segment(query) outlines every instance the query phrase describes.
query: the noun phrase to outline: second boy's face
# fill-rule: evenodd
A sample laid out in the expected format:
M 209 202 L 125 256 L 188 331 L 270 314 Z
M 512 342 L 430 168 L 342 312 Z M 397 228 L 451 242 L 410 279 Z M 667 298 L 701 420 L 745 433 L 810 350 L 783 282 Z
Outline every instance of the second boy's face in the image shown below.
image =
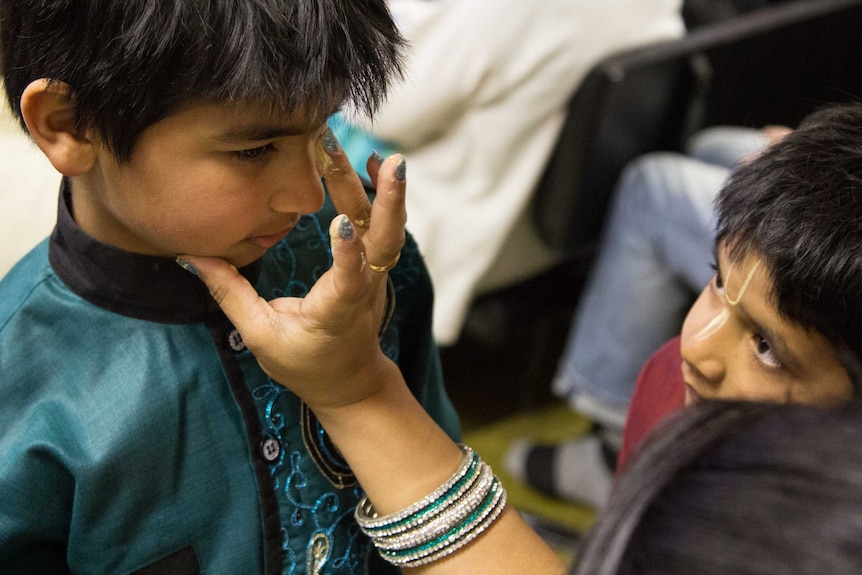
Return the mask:
M 730 263 L 725 246 L 718 250 L 717 275 L 702 292 L 687 316 L 682 330 L 681 345 L 683 374 L 686 384 L 686 403 L 690 404 L 700 398 L 802 403 L 829 406 L 851 399 L 852 387 L 848 374 L 837 359 L 831 345 L 820 333 L 809 331 L 779 315 L 770 300 L 771 281 L 765 267 L 755 255 L 748 255 L 741 262 Z
M 119 165 L 107 148 L 99 147 L 94 168 L 74 181 L 73 192 L 74 216 L 83 230 L 98 240 L 135 253 L 173 257 L 178 254 L 220 256 L 239 267 L 251 263 L 288 234 L 296 224 L 300 214 L 316 212 L 322 205 L 323 189 L 317 167 L 318 140 L 326 120 L 310 125 L 287 116 L 270 115 L 266 107 L 249 104 L 224 104 L 200 104 L 178 112 L 145 129 L 128 162 Z

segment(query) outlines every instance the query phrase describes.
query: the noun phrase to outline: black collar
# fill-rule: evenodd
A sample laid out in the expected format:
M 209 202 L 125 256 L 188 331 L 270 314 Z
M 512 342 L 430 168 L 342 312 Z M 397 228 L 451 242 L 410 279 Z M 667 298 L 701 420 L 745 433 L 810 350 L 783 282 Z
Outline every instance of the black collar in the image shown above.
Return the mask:
M 179 267 L 173 259 L 130 253 L 100 242 L 90 237 L 77 226 L 71 212 L 71 196 L 69 183 L 65 178 L 61 186 L 57 223 L 51 235 L 49 247 L 49 261 L 59 277 L 71 290 L 84 299 L 102 308 L 131 317 L 166 323 L 192 323 L 220 319 L 223 315 L 203 283 L 195 276 Z M 258 261 L 238 270 L 254 284 L 262 267 Z

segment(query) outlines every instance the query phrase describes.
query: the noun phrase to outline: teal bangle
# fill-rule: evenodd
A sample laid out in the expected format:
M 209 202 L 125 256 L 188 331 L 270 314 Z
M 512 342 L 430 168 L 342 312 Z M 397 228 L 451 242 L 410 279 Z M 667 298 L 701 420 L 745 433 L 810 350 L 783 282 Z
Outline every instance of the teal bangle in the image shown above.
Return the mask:
M 433 492 L 419 501 L 398 512 L 381 517 L 377 515 L 367 497 L 363 497 L 356 509 L 355 516 L 361 530 L 369 536 L 383 558 L 387 561 L 400 567 L 415 567 L 436 561 L 456 551 L 474 539 L 488 528 L 499 516 L 505 507 L 507 499 L 506 492 L 489 466 L 478 457 L 469 447 L 460 446 L 464 454 L 461 464 L 450 478 Z
M 480 461 L 478 456 L 471 448 L 458 444 L 463 454 L 462 460 L 455 472 L 447 481 L 430 494 L 415 503 L 400 511 L 382 517 L 377 514 L 367 496 L 363 496 L 356 508 L 355 517 L 358 523 L 364 530 L 376 533 L 382 533 L 392 530 L 438 509 L 441 504 L 463 486 L 464 482 L 468 482 L 478 474 Z

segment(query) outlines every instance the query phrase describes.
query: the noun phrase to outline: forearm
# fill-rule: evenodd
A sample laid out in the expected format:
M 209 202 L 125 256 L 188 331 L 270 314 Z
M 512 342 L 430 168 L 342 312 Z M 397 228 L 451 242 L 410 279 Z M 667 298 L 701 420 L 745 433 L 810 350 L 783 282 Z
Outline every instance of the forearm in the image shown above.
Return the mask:
M 424 410 L 411 393 L 397 365 L 382 353 L 378 336 L 385 300 L 387 275 L 369 264 L 395 262 L 404 244 L 405 163 L 399 154 L 383 162 L 369 162 L 369 174 L 379 190 L 373 206 L 344 154 L 321 141 L 321 148 L 331 161 L 321 161 L 321 169 L 336 208 L 350 216 L 335 217 L 330 224 L 333 264 L 304 298 L 279 298 L 266 302 L 236 269 L 218 258 L 180 256 L 180 264 L 199 275 L 267 374 L 275 381 L 282 382 L 307 403 L 352 468 L 377 514 L 390 515 L 434 493 L 433 501 L 418 514 L 406 514 L 393 533 L 385 533 L 373 523 L 392 523 L 374 517 L 364 504 L 360 525 L 388 552 L 387 559 L 404 564 L 440 558 L 451 550 L 455 554 L 421 568 L 423 573 L 442 575 L 453 574 L 562 573 L 563 565 L 513 510 L 506 511 L 504 493 L 486 465 L 461 450 Z M 451 490 L 439 490 L 458 468 L 463 472 Z M 351 221 L 368 226 L 363 234 Z M 397 547 L 386 541 L 386 537 L 397 540 Z
M 396 365 L 388 362 L 375 377 L 383 377 L 387 382 L 377 393 L 359 403 L 335 408 L 327 408 L 315 412 L 324 427 L 350 465 L 376 511 L 383 516 L 400 510 L 418 501 L 442 485 L 458 468 L 463 456 L 462 451 L 424 410 L 408 389 Z M 564 572 L 564 564 L 521 518 L 514 509 L 508 507 L 490 527 L 475 540 L 445 559 L 408 571 L 417 573 L 442 575 L 463 573 L 504 575 L 510 573 L 560 574 Z

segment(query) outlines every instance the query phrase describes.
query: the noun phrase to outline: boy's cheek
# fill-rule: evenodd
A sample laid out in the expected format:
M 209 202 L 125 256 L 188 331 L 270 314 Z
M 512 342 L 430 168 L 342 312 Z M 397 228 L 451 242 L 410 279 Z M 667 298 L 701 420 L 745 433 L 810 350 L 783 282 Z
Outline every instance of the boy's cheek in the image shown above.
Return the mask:
M 848 373 L 842 367 L 836 367 L 832 370 L 824 370 L 819 380 L 808 385 L 798 383 L 790 388 L 790 401 L 794 403 L 802 403 L 829 408 L 836 407 L 854 398 L 854 388 Z

